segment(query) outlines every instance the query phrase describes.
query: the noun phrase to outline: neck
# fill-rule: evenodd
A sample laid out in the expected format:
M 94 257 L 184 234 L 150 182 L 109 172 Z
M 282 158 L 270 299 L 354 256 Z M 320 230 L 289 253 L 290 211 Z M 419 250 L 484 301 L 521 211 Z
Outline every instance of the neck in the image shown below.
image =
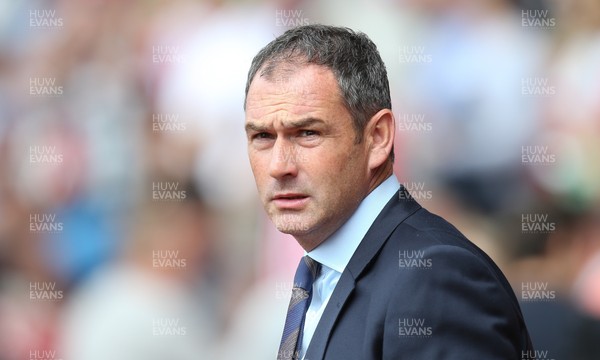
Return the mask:
M 393 174 L 393 165 L 391 161 L 386 161 L 385 164 L 376 169 L 372 175 L 370 180 L 368 194 L 372 192 L 376 188 L 390 176 Z
M 315 233 L 307 234 L 304 236 L 294 236 L 295 238 L 305 251 L 309 252 L 318 246 L 345 222 L 349 218 L 344 218 L 340 223 L 331 228 L 335 229 L 326 233 Z M 359 200 L 356 206 L 358 206 L 361 201 L 390 176 L 393 174 L 393 165 L 391 161 L 387 161 L 386 163 L 375 170 L 372 175 L 369 184 L 368 192 Z

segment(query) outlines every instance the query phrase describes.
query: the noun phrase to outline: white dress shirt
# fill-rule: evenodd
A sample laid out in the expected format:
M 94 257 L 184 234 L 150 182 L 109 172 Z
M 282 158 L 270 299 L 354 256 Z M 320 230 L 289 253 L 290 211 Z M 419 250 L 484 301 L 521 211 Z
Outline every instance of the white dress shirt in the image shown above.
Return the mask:
M 320 274 L 313 284 L 312 300 L 307 311 L 304 326 L 300 358 L 303 360 L 318 323 L 342 273 L 362 240 L 380 212 L 399 188 L 399 182 L 393 174 L 383 182 L 364 199 L 350 218 L 326 240 L 306 255 L 319 262 L 322 266 Z

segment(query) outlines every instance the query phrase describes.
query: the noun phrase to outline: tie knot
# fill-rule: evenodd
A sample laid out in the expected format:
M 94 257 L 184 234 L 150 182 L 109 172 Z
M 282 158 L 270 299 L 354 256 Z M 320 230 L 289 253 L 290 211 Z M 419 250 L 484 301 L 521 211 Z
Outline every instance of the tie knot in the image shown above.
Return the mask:
M 294 287 L 298 287 L 308 291 L 312 290 L 312 285 L 314 281 L 318 275 L 322 265 L 308 256 L 304 256 L 300 261 L 296 273 L 294 280 Z

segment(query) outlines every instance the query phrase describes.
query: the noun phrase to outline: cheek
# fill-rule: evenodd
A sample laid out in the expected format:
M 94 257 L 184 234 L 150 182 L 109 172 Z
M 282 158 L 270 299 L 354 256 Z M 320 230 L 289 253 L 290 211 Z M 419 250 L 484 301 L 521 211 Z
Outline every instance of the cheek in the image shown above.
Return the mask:
M 346 151 L 324 151 L 310 157 L 310 162 L 306 163 L 305 168 L 306 172 L 312 175 L 315 181 L 325 185 L 329 192 L 336 192 L 343 189 L 347 189 L 361 182 L 363 172 L 365 167 L 364 162 L 358 147 L 346 148 Z
M 267 171 L 268 158 L 263 154 L 257 152 L 249 151 L 249 160 L 252 171 L 257 185 L 260 185 L 261 181 L 265 176 Z

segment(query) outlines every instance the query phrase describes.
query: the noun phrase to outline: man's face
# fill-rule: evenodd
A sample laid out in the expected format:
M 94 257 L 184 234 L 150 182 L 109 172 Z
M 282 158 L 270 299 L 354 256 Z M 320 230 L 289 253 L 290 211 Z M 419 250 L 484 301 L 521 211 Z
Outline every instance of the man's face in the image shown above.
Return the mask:
M 267 80 L 257 75 L 249 88 L 246 105 L 246 126 L 249 158 L 261 200 L 269 216 L 279 231 L 293 235 L 305 250 L 310 251 L 328 237 L 347 220 L 368 192 L 368 152 L 364 142 L 356 145 L 356 134 L 350 114 L 343 105 L 338 85 L 331 70 L 318 65 L 306 65 L 282 76 L 275 74 L 273 79 Z

